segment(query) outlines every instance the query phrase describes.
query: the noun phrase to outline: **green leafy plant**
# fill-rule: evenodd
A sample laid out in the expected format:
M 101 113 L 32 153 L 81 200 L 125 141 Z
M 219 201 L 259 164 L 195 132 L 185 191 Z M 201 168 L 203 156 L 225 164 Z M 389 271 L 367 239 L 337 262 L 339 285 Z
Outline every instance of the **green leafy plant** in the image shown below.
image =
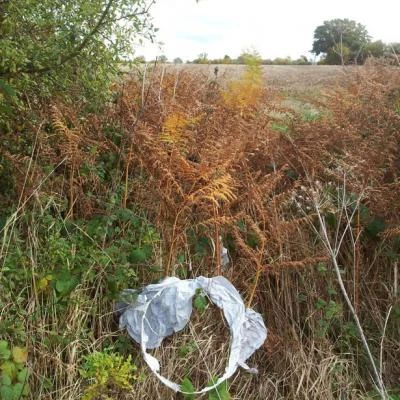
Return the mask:
M 224 381 L 215 388 L 210 391 L 208 395 L 208 400 L 230 400 L 231 398 L 228 388 L 228 382 Z M 214 376 L 210 381 L 209 380 L 208 386 L 210 386 L 214 385 L 217 380 Z
M 1 14 L 0 21 L 1 27 L 0 46 L 2 50 L 2 57 L 0 61 L 0 109 L 18 97 L 18 106 L 23 107 L 22 94 L 29 96 L 34 93 L 35 98 L 47 98 L 53 95 L 64 96 L 69 100 L 82 101 L 86 104 L 90 102 L 89 107 L 93 107 L 98 99 L 100 104 L 111 94 L 109 89 L 112 77 L 117 74 L 121 59 L 130 57 L 133 53 L 135 38 L 152 38 L 154 30 L 148 17 L 149 3 L 144 0 L 101 1 L 93 0 L 70 0 L 67 6 L 63 0 L 24 0 L 1 2 Z M 7 122 L 0 116 L 0 122 Z
M 70 343 L 93 338 L 93 319 L 83 320 L 78 329 L 71 330 L 67 325 L 78 309 L 84 309 L 93 317 L 100 314 L 102 308 L 112 309 L 111 301 L 115 300 L 123 288 L 137 288 L 137 265 L 128 260 L 130 249 L 146 245 L 150 246 L 159 240 L 157 232 L 142 214 L 107 203 L 109 209 L 106 216 L 94 216 L 86 220 L 82 219 L 71 220 L 63 219 L 61 214 L 65 209 L 57 200 L 42 196 L 39 199 L 41 206 L 26 211 L 16 226 L 10 239 L 8 250 L 1 260 L 2 266 L 0 273 L 0 308 L 8 310 L 0 319 L 0 338 L 12 338 L 12 343 L 31 343 L 35 346 L 40 346 L 45 354 L 57 355 L 42 364 L 36 359 L 32 359 L 32 367 L 41 377 L 40 385 L 31 383 L 32 398 L 37 398 L 38 393 L 51 393 L 59 382 L 46 372 L 54 369 L 59 360 L 64 360 Z M 19 371 L 13 367 L 12 350 L 3 343 L 0 350 L 2 354 L 0 366 L 6 362 L 3 368 L 12 377 L 11 384 L 16 385 Z M 28 224 L 35 236 L 35 243 L 33 248 L 26 245 L 26 232 Z M 32 295 L 39 299 L 41 307 L 36 307 L 31 312 L 27 311 Z M 131 341 L 123 343 L 121 338 L 118 350 L 128 354 L 131 350 Z M 3 391 L 10 397 L 10 379 L 2 378 Z M 45 334 L 30 327 L 42 325 L 51 326 Z M 30 268 L 29 252 L 34 248 L 34 263 L 38 268 Z M 117 349 L 115 337 L 107 345 Z M 48 307 L 52 309 L 51 315 L 42 311 Z M 21 386 L 17 385 L 15 391 Z
M 181 385 L 181 391 L 182 389 L 184 399 L 188 400 L 192 400 L 195 399 L 195 395 L 193 394 L 195 391 L 195 389 L 192 382 L 191 382 L 190 378 L 186 377 L 185 377 L 182 382 Z
M 198 344 L 194 341 L 190 341 L 190 342 L 186 344 L 181 346 L 179 349 L 179 354 L 181 357 L 185 357 L 189 354 L 198 349 Z
M 85 362 L 80 372 L 83 377 L 91 382 L 85 390 L 82 400 L 103 399 L 111 399 L 110 395 L 123 391 L 131 389 L 132 385 L 138 378 L 136 373 L 137 369 L 136 365 L 131 362 L 131 358 L 129 355 L 126 359 L 119 354 L 110 352 L 107 349 L 101 352 L 95 352 L 85 357 Z
M 317 336 L 324 337 L 328 331 L 328 330 L 334 322 L 342 313 L 342 305 L 332 300 L 326 301 L 320 298 L 319 298 L 315 304 L 315 308 L 322 311 L 322 317 L 318 321 L 318 325 Z
M 193 303 L 195 309 L 201 314 L 205 311 L 208 305 L 207 297 L 202 289 L 197 289 L 196 292 Z
M 228 382 L 224 381 L 215 388 L 208 392 L 208 400 L 230 400 L 231 398 L 228 388 Z M 191 400 L 195 399 L 195 394 L 194 396 L 195 389 L 193 384 L 189 377 L 185 377 L 181 384 L 181 389 L 184 393 L 183 394 L 184 399 Z M 214 385 L 218 378 L 212 377 L 207 385 L 209 387 Z
M 272 130 L 273 130 L 280 133 L 288 134 L 290 130 L 288 125 L 287 125 L 283 123 L 278 123 L 276 122 L 271 125 Z
M 3 400 L 17 400 L 22 399 L 29 395 L 30 390 L 28 385 L 29 371 L 26 365 L 27 357 L 27 352 L 26 348 L 15 346 L 11 348 L 6 340 L 0 340 L 0 398 Z
M 301 117 L 303 121 L 311 122 L 319 120 L 321 117 L 321 115 L 319 111 L 311 108 L 306 108 L 302 113 Z

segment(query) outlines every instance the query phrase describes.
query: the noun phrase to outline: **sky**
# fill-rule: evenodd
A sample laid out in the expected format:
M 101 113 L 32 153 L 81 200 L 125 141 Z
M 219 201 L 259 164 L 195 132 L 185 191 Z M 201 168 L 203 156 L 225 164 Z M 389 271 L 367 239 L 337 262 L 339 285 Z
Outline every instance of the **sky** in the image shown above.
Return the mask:
M 366 26 L 373 40 L 382 40 L 386 42 L 400 42 L 400 0 L 198 0 L 157 0 L 150 10 L 154 24 L 158 29 L 157 40 L 163 43 L 162 47 L 148 43 L 137 49 L 136 56 L 143 55 L 149 60 L 163 54 L 171 60 L 179 56 L 183 61 L 196 59 L 200 53 L 207 53 L 209 58 L 221 58 L 226 54 L 233 58 L 239 56 L 241 52 L 247 49 L 256 49 L 264 59 L 289 56 L 296 59 L 302 55 L 311 56 L 314 29 L 326 20 L 337 18 L 353 19 Z

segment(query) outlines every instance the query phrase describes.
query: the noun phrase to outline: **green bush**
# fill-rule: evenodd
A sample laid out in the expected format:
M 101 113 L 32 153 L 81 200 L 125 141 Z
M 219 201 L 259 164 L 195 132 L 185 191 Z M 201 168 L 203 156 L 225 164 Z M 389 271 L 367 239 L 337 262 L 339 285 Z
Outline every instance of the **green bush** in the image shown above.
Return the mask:
M 42 98 L 59 98 L 80 103 L 92 110 L 102 105 L 109 96 L 111 79 L 119 72 L 120 61 L 132 57 L 135 44 L 144 37 L 153 38 L 153 29 L 148 17 L 149 0 L 110 0 L 106 1 L 90 0 L 14 0 L 0 3 L 0 46 L 2 54 L 0 61 L 0 116 L 0 125 L 10 127 L 10 118 L 16 108 L 20 113 L 25 107 L 29 109 Z

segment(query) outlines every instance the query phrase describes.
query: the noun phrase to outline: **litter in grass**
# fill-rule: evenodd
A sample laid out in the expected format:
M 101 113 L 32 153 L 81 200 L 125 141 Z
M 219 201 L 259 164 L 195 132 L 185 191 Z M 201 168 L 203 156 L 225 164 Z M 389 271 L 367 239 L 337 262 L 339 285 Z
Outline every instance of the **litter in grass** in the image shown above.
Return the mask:
M 214 386 L 209 386 L 195 393 L 205 393 L 215 388 L 233 375 L 239 366 L 252 373 L 257 373 L 256 369 L 249 367 L 246 363 L 247 359 L 263 344 L 267 336 L 267 331 L 262 316 L 253 310 L 246 308 L 240 295 L 234 286 L 225 278 L 221 276 L 211 278 L 201 277 L 193 279 L 181 280 L 175 277 L 169 277 L 159 283 L 146 286 L 140 293 L 129 289 L 122 292 L 122 303 L 117 304 L 117 310 L 120 314 L 120 329 L 126 328 L 129 334 L 136 342 L 140 344 L 144 359 L 150 368 L 160 381 L 173 390 L 183 392 L 180 385 L 171 381 L 160 374 L 160 364 L 158 359 L 147 353 L 147 349 L 153 349 L 160 346 L 164 338 L 182 330 L 189 322 L 192 311 L 192 300 L 198 290 L 203 290 L 211 302 L 223 310 L 225 319 L 230 329 L 231 339 L 229 360 L 223 375 L 215 381 Z

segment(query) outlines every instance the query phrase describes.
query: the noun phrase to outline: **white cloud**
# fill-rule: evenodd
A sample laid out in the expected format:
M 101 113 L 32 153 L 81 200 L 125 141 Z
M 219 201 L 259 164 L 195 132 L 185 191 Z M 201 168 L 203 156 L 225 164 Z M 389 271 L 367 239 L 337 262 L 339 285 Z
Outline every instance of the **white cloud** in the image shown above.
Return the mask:
M 255 47 L 265 58 L 271 58 L 289 56 L 296 58 L 303 54 L 307 55 L 312 46 L 313 30 L 325 20 L 336 18 L 347 18 L 356 20 L 366 26 L 373 39 L 380 39 L 387 42 L 400 41 L 400 30 L 399 26 L 400 0 L 335 0 L 331 1 L 307 0 L 201 0 L 197 3 L 193 0 L 158 0 L 151 10 L 155 24 L 159 29 L 158 40 L 164 43 L 162 50 L 150 44 L 138 49 L 137 54 L 143 54 L 149 59 L 164 53 L 171 59 L 178 56 L 184 59 L 195 59 L 199 53 L 206 52 L 210 58 L 216 58 L 228 54 L 232 57 L 237 57 L 244 48 Z

